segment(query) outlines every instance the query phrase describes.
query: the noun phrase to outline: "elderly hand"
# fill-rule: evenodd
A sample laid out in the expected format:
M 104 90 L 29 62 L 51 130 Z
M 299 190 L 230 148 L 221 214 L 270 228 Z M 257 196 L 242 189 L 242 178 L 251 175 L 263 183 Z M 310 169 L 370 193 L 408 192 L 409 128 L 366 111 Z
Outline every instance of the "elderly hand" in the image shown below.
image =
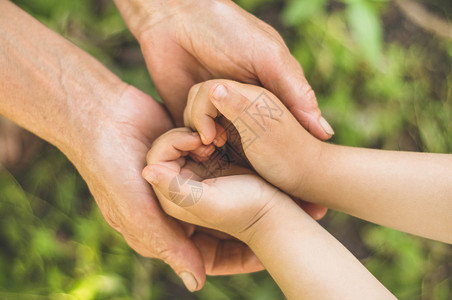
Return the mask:
M 163 0 L 148 1 L 144 0 L 115 0 L 127 24 L 140 43 L 149 71 L 158 91 L 174 118 L 178 126 L 182 126 L 182 115 L 189 89 L 198 82 L 216 78 L 225 78 L 247 83 L 261 85 L 275 94 L 290 110 L 301 124 L 316 137 L 322 139 L 329 139 L 334 132 L 321 115 L 315 95 L 307 81 L 300 65 L 292 55 L 279 34 L 270 26 L 242 9 L 230 0 L 207 0 L 191 1 L 175 0 L 171 1 Z
M 46 28 L 9 1 L 0 1 L 0 65 L 3 71 L 0 75 L 0 113 L 59 148 L 74 164 L 85 180 L 107 222 L 120 232 L 132 248 L 144 256 L 160 258 L 167 262 L 183 280 L 189 290 L 197 290 L 203 286 L 206 272 L 219 273 L 235 273 L 255 270 L 242 265 L 240 254 L 247 254 L 245 246 L 213 235 L 193 231 L 193 227 L 182 224 L 165 214 L 162 210 L 151 187 L 141 176 L 147 151 L 154 140 L 174 125 L 163 107 L 147 95 L 126 84 L 93 58 L 54 32 Z
M 214 232 L 203 230 L 180 222 L 165 214 L 161 209 L 152 189 L 142 177 L 141 173 L 145 164 L 145 157 L 153 141 L 163 132 L 171 126 L 169 119 L 163 108 L 148 96 L 129 85 L 119 102 L 110 104 L 107 115 L 108 119 L 102 121 L 103 126 L 92 131 L 96 134 L 89 140 L 93 143 L 90 149 L 84 148 L 83 160 L 74 161 L 88 185 L 105 218 L 110 225 L 122 234 L 130 246 L 143 256 L 159 258 L 168 263 L 181 278 L 190 291 L 200 290 L 204 284 L 206 274 L 220 275 L 259 271 L 264 268 L 248 247 L 242 243 Z M 194 157 L 202 159 L 205 153 L 210 154 L 212 146 L 204 149 Z M 203 174 L 197 164 L 193 164 L 192 169 Z M 202 176 L 210 174 L 210 170 Z

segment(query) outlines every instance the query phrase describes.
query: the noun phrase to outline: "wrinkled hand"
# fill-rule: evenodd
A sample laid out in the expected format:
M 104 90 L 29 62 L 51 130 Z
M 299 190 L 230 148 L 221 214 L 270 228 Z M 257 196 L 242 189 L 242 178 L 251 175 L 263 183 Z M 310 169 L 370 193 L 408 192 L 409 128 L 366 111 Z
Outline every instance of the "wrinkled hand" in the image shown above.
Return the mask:
M 200 290 L 204 284 L 206 273 L 214 275 L 251 272 L 264 269 L 248 248 L 242 243 L 210 231 L 195 229 L 193 225 L 183 224 L 163 212 L 150 185 L 142 178 L 141 173 L 145 165 L 145 157 L 154 140 L 173 126 L 169 117 L 161 106 L 151 98 L 132 87 L 128 87 L 119 102 L 111 103 L 95 116 L 102 116 L 89 126 L 90 136 L 87 147 L 81 147 L 84 152 L 80 159 L 74 162 L 87 183 L 104 217 L 111 226 L 121 233 L 129 245 L 141 255 L 161 259 L 168 263 L 182 279 L 189 290 Z
M 141 12 L 141 17 L 131 9 L 132 4 L 120 4 L 121 0 L 116 0 L 124 17 L 139 41 L 150 73 L 160 95 L 169 109 L 178 126 L 182 126 L 182 114 L 189 89 L 198 82 L 216 78 L 224 78 L 262 86 L 271 91 L 287 106 L 301 124 L 315 136 L 321 139 L 329 139 L 334 132 L 321 115 L 315 95 L 307 81 L 300 65 L 292 55 L 279 34 L 270 26 L 242 9 L 233 2 L 228 0 L 170 1 L 147 1 L 147 6 L 136 9 Z M 142 2 L 135 0 L 128 0 L 132 3 Z

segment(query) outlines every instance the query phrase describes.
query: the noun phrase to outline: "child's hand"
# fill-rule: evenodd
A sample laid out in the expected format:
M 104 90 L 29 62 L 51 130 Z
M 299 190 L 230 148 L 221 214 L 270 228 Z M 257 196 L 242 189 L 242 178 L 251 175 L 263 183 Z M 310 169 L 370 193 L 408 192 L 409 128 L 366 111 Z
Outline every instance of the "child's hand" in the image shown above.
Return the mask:
M 309 176 L 321 154 L 322 144 L 308 133 L 298 122 L 284 105 L 270 92 L 260 87 L 227 80 L 211 80 L 194 86 L 190 92 L 184 118 L 186 125 L 199 132 L 205 145 L 209 145 L 213 141 L 224 141 L 226 133 L 232 132 L 227 128 L 223 128 L 215 122 L 216 118 L 222 115 L 232 122 L 241 137 L 241 145 L 246 156 L 258 173 L 274 185 L 292 195 L 301 196 L 300 189 L 304 184 L 306 176 Z M 229 140 L 235 140 L 237 137 L 227 136 Z
M 178 219 L 194 224 L 222 231 L 247 242 L 254 229 L 254 224 L 269 212 L 276 201 L 286 201 L 293 205 L 289 198 L 257 176 L 252 174 L 227 176 L 208 179 L 200 181 L 200 177 L 187 168 L 186 161 L 186 156 L 193 152 L 204 153 L 204 157 L 210 155 L 208 146 L 203 145 L 198 134 L 191 132 L 187 129 L 175 129 L 165 134 L 155 141 L 147 156 L 148 166 L 143 170 L 143 175 L 152 185 L 159 199 L 163 209 L 170 215 Z

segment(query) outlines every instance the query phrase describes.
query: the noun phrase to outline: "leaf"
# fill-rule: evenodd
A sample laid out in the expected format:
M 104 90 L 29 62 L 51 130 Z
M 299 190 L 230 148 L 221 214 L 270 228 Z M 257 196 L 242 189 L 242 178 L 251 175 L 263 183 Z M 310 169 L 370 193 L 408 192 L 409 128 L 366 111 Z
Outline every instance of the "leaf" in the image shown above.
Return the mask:
M 367 0 L 361 0 L 359 1 L 349 1 L 347 4 L 346 14 L 347 20 L 354 38 L 361 50 L 366 60 L 375 68 L 379 68 L 382 58 L 382 26 L 376 9 L 370 6 Z
M 291 0 L 286 6 L 282 13 L 282 18 L 283 24 L 287 26 L 300 24 L 310 19 L 315 17 L 318 13 L 322 11 L 326 3 L 326 0 L 309 0 L 309 1 Z

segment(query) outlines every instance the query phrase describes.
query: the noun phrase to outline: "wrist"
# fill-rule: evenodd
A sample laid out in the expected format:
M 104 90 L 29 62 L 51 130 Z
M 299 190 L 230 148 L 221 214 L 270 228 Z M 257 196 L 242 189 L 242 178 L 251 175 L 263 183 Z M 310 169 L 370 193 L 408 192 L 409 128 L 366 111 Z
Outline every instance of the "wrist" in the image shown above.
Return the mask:
M 276 248 L 293 239 L 294 236 L 301 235 L 306 240 L 315 237 L 317 233 L 316 225 L 317 223 L 298 206 L 295 203 L 291 198 L 287 197 L 284 203 L 276 207 L 268 214 L 263 218 L 261 223 L 254 228 L 253 234 L 248 236 L 248 239 L 242 241 L 244 242 L 259 256 L 262 251 L 269 247 L 269 244 L 280 244 L 279 246 L 275 246 Z
M 127 88 L 127 85 L 114 76 L 112 81 L 107 80 L 103 80 L 96 85 L 83 87 L 72 85 L 65 99 L 66 104 L 64 110 L 59 117 L 61 126 L 50 126 L 54 131 L 49 133 L 50 138 L 49 141 L 62 151 L 74 163 L 82 160 L 86 150 L 91 149 L 93 145 L 107 125 L 108 121 L 112 116 L 112 111 L 119 102 L 122 95 Z
M 328 144 L 317 139 L 302 128 L 302 132 L 299 132 L 293 140 L 293 147 L 294 159 L 290 165 L 292 178 L 294 178 L 293 183 L 286 191 L 289 195 L 295 196 L 304 200 L 309 201 L 307 198 L 311 190 L 311 183 L 312 179 L 321 176 L 322 172 L 322 161 L 324 154 L 325 148 Z
M 153 141 L 163 133 L 173 127 L 171 120 L 163 106 L 147 95 L 134 87 L 121 82 L 114 88 L 104 91 L 99 97 L 85 98 L 92 105 L 88 108 L 83 105 L 71 117 L 70 127 L 72 132 L 72 139 L 66 139 L 62 145 L 56 145 L 74 164 L 82 174 L 96 173 L 100 169 L 104 168 L 103 164 L 107 161 L 111 152 L 119 152 L 118 147 L 126 148 L 128 141 L 134 139 L 138 140 L 145 153 L 150 148 Z M 132 157 L 139 149 L 130 149 Z
M 286 224 L 292 221 L 290 217 L 293 213 L 295 211 L 301 210 L 289 196 L 283 192 L 277 191 L 269 204 L 265 206 L 265 210 L 260 211 L 260 216 L 249 226 L 244 230 L 234 236 L 246 244 L 251 248 L 265 241 L 269 237 L 269 232 L 273 232 L 282 229 L 282 221 Z

